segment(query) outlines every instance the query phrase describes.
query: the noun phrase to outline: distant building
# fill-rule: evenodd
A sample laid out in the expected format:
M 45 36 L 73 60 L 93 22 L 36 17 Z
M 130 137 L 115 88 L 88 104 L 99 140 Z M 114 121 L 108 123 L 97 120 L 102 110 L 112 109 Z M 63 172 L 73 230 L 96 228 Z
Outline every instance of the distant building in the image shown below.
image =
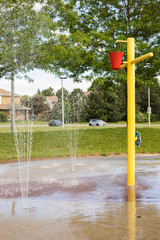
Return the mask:
M 58 97 L 54 95 L 55 96 L 46 96 L 46 99 L 50 109 L 51 111 L 53 109 L 55 105 L 58 101 Z
M 9 121 L 11 118 L 11 92 L 7 91 L 3 89 L 0 89 L 0 112 L 3 112 L 7 114 Z M 20 102 L 20 98 L 21 96 L 15 93 L 14 95 L 15 105 L 15 120 L 28 120 L 28 112 L 31 109 L 21 105 Z
M 86 96 L 90 95 L 92 91 L 86 91 L 88 92 L 84 92 L 85 97 Z

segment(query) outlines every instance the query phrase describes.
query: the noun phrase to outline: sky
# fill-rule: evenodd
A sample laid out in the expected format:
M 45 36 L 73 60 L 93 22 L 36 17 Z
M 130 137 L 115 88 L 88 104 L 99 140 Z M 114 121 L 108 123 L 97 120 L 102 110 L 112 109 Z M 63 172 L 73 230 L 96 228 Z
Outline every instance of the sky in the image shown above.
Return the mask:
M 15 93 L 16 93 L 23 96 L 23 95 L 27 95 L 32 96 L 37 93 L 37 91 L 38 89 L 43 90 L 49 88 L 47 87 L 51 87 L 53 88 L 55 92 L 61 88 L 61 79 L 56 78 L 53 74 L 46 73 L 46 71 L 34 69 L 36 70 L 30 72 L 28 75 L 33 79 L 34 79 L 34 82 L 28 83 L 28 81 L 24 79 L 16 79 L 15 82 Z M 90 86 L 91 86 L 91 82 L 86 81 L 84 80 L 80 83 L 73 83 L 73 80 L 68 78 L 63 80 L 63 87 L 69 91 L 70 92 L 75 88 L 81 88 L 85 93 Z M 3 78 L 1 78 L 0 81 L 0 88 L 5 89 L 3 90 L 11 91 L 11 81 Z M 160 75 L 158 78 L 160 83 Z
M 37 92 L 38 89 L 43 90 L 49 88 L 47 87 L 51 87 L 56 91 L 61 88 L 61 79 L 56 78 L 53 74 L 46 73 L 46 71 L 34 69 L 36 70 L 32 71 L 27 75 L 30 76 L 33 80 L 34 78 L 34 82 L 28 83 L 28 81 L 23 79 L 15 79 L 15 93 L 19 94 L 20 95 L 27 95 L 32 96 L 37 93 Z M 84 92 L 91 86 L 91 82 L 83 81 L 81 82 L 83 83 L 73 83 L 73 80 L 68 78 L 63 80 L 63 87 L 69 91 L 70 92 L 75 88 L 81 88 Z M 1 78 L 0 81 L 0 88 L 5 89 L 3 90 L 11 91 L 11 81 L 3 78 Z

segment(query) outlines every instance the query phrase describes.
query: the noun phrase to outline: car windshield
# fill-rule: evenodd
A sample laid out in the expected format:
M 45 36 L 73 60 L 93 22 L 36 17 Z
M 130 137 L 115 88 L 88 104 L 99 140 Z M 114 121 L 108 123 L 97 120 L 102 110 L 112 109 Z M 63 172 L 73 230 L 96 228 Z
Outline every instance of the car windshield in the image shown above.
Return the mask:
M 61 123 L 61 121 L 59 120 L 55 120 L 56 123 Z
M 99 122 L 105 122 L 102 120 L 96 120 Z

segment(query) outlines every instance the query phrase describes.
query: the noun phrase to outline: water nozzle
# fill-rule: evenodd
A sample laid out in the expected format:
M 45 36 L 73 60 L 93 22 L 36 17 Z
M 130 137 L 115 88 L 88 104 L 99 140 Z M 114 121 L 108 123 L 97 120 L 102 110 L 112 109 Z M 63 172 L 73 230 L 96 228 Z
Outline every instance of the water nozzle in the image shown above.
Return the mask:
M 137 131 L 136 130 L 135 139 L 135 143 L 137 147 L 139 147 L 142 141 L 141 140 L 141 134 Z

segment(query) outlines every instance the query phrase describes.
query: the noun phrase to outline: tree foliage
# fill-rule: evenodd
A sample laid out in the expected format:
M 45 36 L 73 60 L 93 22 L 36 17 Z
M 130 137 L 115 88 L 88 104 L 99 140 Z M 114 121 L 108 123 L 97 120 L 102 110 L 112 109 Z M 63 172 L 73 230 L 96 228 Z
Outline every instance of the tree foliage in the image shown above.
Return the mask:
M 25 72 L 30 69 L 33 69 L 33 65 L 34 51 L 36 48 L 35 39 L 37 36 L 37 31 L 36 26 L 32 23 L 35 21 L 36 13 L 33 9 L 33 4 L 30 0 L 25 2 L 16 0 L 18 1 L 1 1 L 0 26 L 0 32 L 1 36 L 0 47 L 1 50 L 0 55 L 0 60 L 1 66 L 0 70 L 1 76 L 10 77 L 10 75 L 13 71 L 15 75 L 20 72 Z
M 48 0 L 43 10 L 45 11 L 52 20 L 57 19 L 57 23 L 59 30 L 59 36 L 55 39 L 50 39 L 43 46 L 47 55 L 47 48 L 50 52 L 48 55 L 46 64 L 43 68 L 57 69 L 57 73 L 61 69 L 65 69 L 71 77 L 78 81 L 84 77 L 91 78 L 99 76 L 105 76 L 112 73 L 111 67 L 109 61 L 108 52 L 115 50 L 119 50 L 124 52 L 124 58 L 126 58 L 126 44 L 115 44 L 116 39 L 122 39 L 126 40 L 129 37 L 134 37 L 136 40 L 136 57 L 152 51 L 154 54 L 154 58 L 148 60 L 141 63 L 137 65 L 137 71 L 139 81 L 143 80 L 149 83 L 153 78 L 159 74 L 159 56 L 160 54 L 158 45 L 160 40 L 159 35 L 160 23 L 159 19 L 160 13 L 160 7 L 159 0 L 139 0 L 135 1 L 123 0 L 71 0 Z
M 55 95 L 55 92 L 53 88 L 51 87 L 48 88 L 41 91 L 40 90 L 40 89 L 37 90 L 37 94 L 42 94 L 44 96 L 51 96 Z
M 24 1 L 20 0 L 14 0 L 8 1 L 2 0 L 0 3 L 1 12 L 0 13 L 0 33 L 1 37 L 0 44 L 0 77 L 4 76 L 10 78 L 12 72 L 16 75 L 20 73 L 24 73 L 26 78 L 30 80 L 27 76 L 28 71 L 33 70 L 37 65 L 38 59 L 40 55 L 39 46 L 43 44 L 49 35 L 56 30 L 56 26 L 52 20 L 45 14 L 35 9 L 35 3 L 42 1 L 34 0 L 28 0 Z
M 158 83 L 154 83 L 150 88 L 150 103 L 152 111 L 151 118 L 152 121 L 155 121 L 160 120 L 160 85 Z M 136 104 L 140 112 L 145 113 L 147 112 L 148 102 L 148 87 L 146 86 L 142 86 L 141 88 L 139 87 L 136 91 Z
M 35 10 L 35 3 L 41 1 L 33 0 L 28 0 L 24 1 L 20 0 L 12 0 L 8 1 L 2 0 L 0 3 L 1 12 L 0 13 L 0 70 L 0 78 L 3 77 L 11 79 L 11 90 L 12 94 L 11 101 L 11 131 L 14 132 L 15 126 L 15 121 L 14 117 L 15 113 L 14 100 L 14 84 L 16 76 L 22 78 L 21 72 L 27 80 L 31 80 L 27 74 L 29 71 L 34 69 L 37 65 L 38 59 L 40 54 L 39 51 L 39 47 L 47 38 L 49 33 L 50 28 L 55 24 L 50 20 L 47 15 Z
M 31 106 L 31 98 L 32 100 L 31 96 L 26 95 L 22 95 L 24 96 L 21 96 L 20 101 L 21 105 L 25 106 L 30 108 Z
M 81 114 L 83 106 L 83 101 L 84 95 L 82 90 L 78 88 L 74 89 L 70 94 L 65 88 L 63 89 L 64 93 L 64 120 L 66 123 L 70 123 L 79 122 L 83 119 L 81 119 Z M 51 117 L 54 119 L 62 119 L 62 91 L 63 90 L 59 89 L 56 94 L 58 98 L 58 102 L 55 105 L 53 111 L 49 117 L 50 119 Z
M 62 121 L 62 89 L 59 89 L 56 93 L 57 98 L 58 96 L 58 101 L 55 105 L 53 111 L 52 111 L 50 116 L 48 117 L 54 119 L 58 119 Z M 64 121 L 67 122 L 68 114 L 68 108 L 69 108 L 68 104 L 68 100 L 69 92 L 64 88 L 63 88 L 64 104 Z
M 106 121 L 113 122 L 121 121 L 124 115 L 122 104 L 122 102 L 123 96 L 122 96 L 118 85 L 116 85 L 110 80 L 112 79 L 102 78 L 98 78 L 93 82 L 91 87 L 90 88 L 91 92 L 90 96 L 89 94 L 85 103 L 85 110 L 87 114 L 87 118 L 88 122 L 91 118 L 98 118 Z
M 0 112 L 0 122 L 7 122 L 8 118 L 6 113 Z
M 79 88 L 77 88 L 73 90 L 69 95 L 68 101 L 69 103 L 69 110 L 71 111 L 68 111 L 68 122 L 78 122 L 82 121 L 82 112 L 84 101 L 84 95 L 83 91 Z
M 113 82 L 112 77 L 96 78 L 92 84 L 87 95 L 79 88 L 74 89 L 70 94 L 64 87 L 64 119 L 65 123 L 83 122 L 90 121 L 90 119 L 97 118 L 104 120 L 108 122 L 115 122 L 123 120 L 126 120 L 126 97 L 125 92 L 121 85 Z M 57 119 L 62 120 L 62 91 L 60 88 L 57 92 L 58 101 L 54 106 L 53 110 L 49 109 L 47 105 L 46 98 L 41 94 L 36 94 L 35 96 L 31 97 L 24 95 L 21 99 L 21 103 L 27 107 L 29 107 L 33 110 L 35 114 L 43 113 L 43 117 L 48 120 L 53 119 Z M 141 86 L 136 89 L 136 122 L 143 122 L 147 121 L 148 117 L 147 113 L 148 101 L 148 86 Z M 152 107 L 151 121 L 160 121 L 160 87 L 158 83 L 154 83 L 151 87 L 151 109 Z
M 31 100 L 31 106 L 35 115 L 39 115 L 37 114 L 42 113 L 45 111 L 49 110 L 48 103 L 47 105 L 46 99 L 43 95 L 37 94 L 33 96 Z

